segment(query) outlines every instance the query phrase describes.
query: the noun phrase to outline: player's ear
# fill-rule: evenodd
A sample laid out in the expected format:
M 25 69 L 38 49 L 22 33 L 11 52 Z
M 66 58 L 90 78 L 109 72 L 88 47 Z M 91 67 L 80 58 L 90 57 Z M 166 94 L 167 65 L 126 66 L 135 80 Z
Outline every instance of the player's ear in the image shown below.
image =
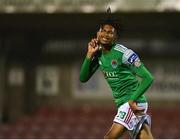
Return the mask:
M 115 33 L 114 36 L 114 41 L 116 41 L 118 37 L 117 33 Z

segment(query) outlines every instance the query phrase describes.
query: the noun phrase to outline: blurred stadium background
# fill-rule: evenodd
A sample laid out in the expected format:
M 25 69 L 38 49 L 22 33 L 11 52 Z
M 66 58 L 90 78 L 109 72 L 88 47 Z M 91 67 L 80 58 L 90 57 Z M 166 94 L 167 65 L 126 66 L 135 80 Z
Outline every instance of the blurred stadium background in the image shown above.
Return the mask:
M 114 16 L 120 19 L 123 29 L 120 36 L 119 41 L 126 46 L 136 51 L 155 77 L 155 81 L 146 94 L 149 100 L 149 112 L 152 117 L 152 130 L 155 138 L 180 138 L 180 112 L 179 108 L 180 102 L 180 39 L 180 0 L 0 0 L 0 124 L 0 138 L 70 138 L 102 138 L 111 124 L 116 111 L 112 100 L 111 93 L 101 74 L 97 72 L 93 78 L 86 84 L 79 83 L 79 70 L 87 49 L 87 42 L 96 35 L 99 22 L 106 17 L 106 9 L 110 5 Z M 128 139 L 128 136 L 123 137 Z

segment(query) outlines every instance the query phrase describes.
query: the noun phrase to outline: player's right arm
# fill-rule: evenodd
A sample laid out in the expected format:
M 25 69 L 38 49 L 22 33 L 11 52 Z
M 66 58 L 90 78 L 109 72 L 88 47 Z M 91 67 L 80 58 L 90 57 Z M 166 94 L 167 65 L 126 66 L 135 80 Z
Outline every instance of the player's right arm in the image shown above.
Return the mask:
M 91 40 L 92 41 L 88 43 L 88 49 L 87 54 L 81 67 L 80 74 L 80 80 L 81 82 L 85 82 L 89 80 L 91 76 L 92 76 L 99 66 L 98 61 L 98 60 L 95 56 L 95 55 L 98 50 L 97 38 L 96 40 L 95 38 Z

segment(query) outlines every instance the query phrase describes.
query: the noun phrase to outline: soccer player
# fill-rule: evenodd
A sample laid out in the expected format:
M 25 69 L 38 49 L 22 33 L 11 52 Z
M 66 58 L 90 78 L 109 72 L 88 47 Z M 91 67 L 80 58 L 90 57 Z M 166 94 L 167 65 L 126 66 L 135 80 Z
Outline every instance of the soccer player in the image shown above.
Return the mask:
M 90 78 L 98 68 L 101 70 L 104 76 L 112 90 L 112 94 L 114 98 L 115 105 L 116 105 L 118 110 L 111 127 L 104 137 L 106 139 L 108 138 L 113 139 L 121 137 L 127 130 L 132 138 L 138 138 L 142 139 L 153 138 L 150 128 L 151 123 L 151 119 L 147 112 L 148 104 L 145 96 L 144 95 L 145 91 L 149 88 L 153 80 L 152 76 L 145 66 L 141 61 L 138 55 L 132 50 L 116 42 L 117 38 L 119 34 L 119 26 L 115 20 L 109 19 L 100 25 L 100 29 L 97 33 L 97 37 L 92 39 L 88 44 L 88 50 L 80 71 L 80 82 L 87 82 Z

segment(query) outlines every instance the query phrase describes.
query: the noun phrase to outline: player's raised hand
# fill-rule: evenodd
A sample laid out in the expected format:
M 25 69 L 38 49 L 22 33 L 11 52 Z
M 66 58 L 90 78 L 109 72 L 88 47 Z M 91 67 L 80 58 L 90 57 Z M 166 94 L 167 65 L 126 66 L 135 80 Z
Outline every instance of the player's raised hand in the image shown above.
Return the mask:
M 98 50 L 98 40 L 95 38 L 94 38 L 88 43 L 88 47 L 87 58 L 92 58 L 94 56 L 95 52 L 99 51 Z
M 136 102 L 131 100 L 128 101 L 128 102 L 131 109 L 134 113 L 136 115 L 140 115 L 144 114 L 144 108 L 138 107 Z

